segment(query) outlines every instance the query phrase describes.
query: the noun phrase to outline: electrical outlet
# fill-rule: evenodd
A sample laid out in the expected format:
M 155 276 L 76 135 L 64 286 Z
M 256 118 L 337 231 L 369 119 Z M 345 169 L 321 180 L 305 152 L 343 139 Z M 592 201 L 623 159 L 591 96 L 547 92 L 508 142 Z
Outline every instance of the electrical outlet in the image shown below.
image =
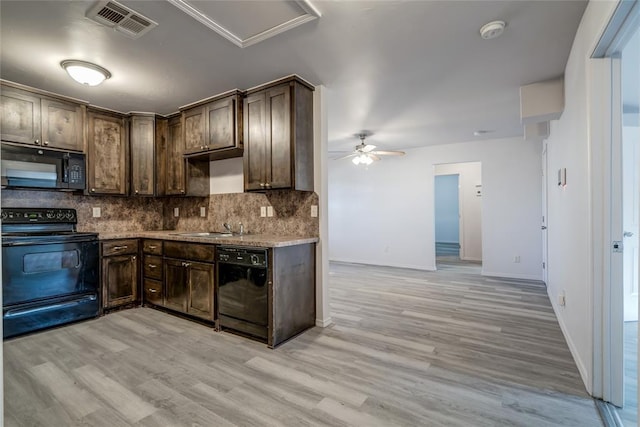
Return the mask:
M 311 217 L 318 217 L 318 206 L 316 205 L 311 205 Z
M 95 218 L 100 218 L 101 216 L 101 208 L 99 207 L 93 207 L 92 210 L 92 216 Z
M 566 300 L 565 291 L 562 291 L 558 296 L 558 304 L 563 307 L 566 305 Z
M 174 209 L 174 217 L 179 217 L 179 209 L 180 208 L 176 207 Z
M 260 206 L 260 217 L 265 217 L 267 216 L 267 212 L 266 207 L 262 206 L 261 208 Z
M 273 217 L 274 215 L 274 210 L 272 206 L 267 206 L 267 217 Z
M 204 207 L 200 207 L 200 216 L 202 217 L 206 217 L 206 208 Z
M 521 259 L 519 255 L 515 255 L 517 256 L 514 256 L 514 263 L 520 263 Z

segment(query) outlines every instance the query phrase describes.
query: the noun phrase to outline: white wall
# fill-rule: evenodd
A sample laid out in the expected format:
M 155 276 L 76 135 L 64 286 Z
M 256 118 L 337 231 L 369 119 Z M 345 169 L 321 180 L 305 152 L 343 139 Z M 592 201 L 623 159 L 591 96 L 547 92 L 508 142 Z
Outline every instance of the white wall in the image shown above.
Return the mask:
M 427 147 L 408 150 L 406 156 L 398 158 L 387 158 L 366 168 L 357 167 L 347 160 L 333 160 L 329 166 L 329 222 L 330 260 L 435 270 L 435 242 L 433 208 L 434 164 L 481 161 L 483 192 L 482 198 L 483 274 L 516 278 L 541 279 L 541 242 L 540 219 L 541 191 L 541 144 L 517 138 L 507 138 Z M 515 254 L 521 257 L 521 263 L 513 263 Z
M 460 226 L 459 228 L 460 218 L 459 183 L 459 174 L 443 174 L 441 175 L 436 172 L 434 183 L 434 204 L 435 240 L 439 243 L 452 243 L 459 244 L 460 240 Z
M 617 2 L 593 1 L 588 5 L 575 38 L 565 71 L 565 109 L 560 119 L 552 122 L 548 148 L 548 293 L 562 329 L 587 389 L 591 391 L 593 367 L 593 329 L 592 246 L 592 240 L 600 237 L 591 230 L 591 208 L 593 174 L 589 161 L 598 162 L 597 156 L 590 156 L 590 150 L 594 150 L 594 144 L 603 144 L 598 138 L 590 134 L 590 112 L 596 101 L 591 99 L 594 94 L 588 92 L 594 78 L 590 75 L 589 58 Z M 557 188 L 557 170 L 561 168 L 567 168 L 567 187 Z M 566 307 L 557 306 L 558 295 L 564 291 L 566 297 Z M 603 121 L 603 117 L 593 117 L 593 120 Z
M 464 260 L 482 261 L 482 195 L 478 196 L 477 191 L 481 191 L 482 179 L 482 168 L 480 162 L 469 162 L 467 163 L 459 163 L 436 165 L 435 170 L 436 175 L 455 173 L 459 175 L 460 209 L 461 247 L 460 258 Z

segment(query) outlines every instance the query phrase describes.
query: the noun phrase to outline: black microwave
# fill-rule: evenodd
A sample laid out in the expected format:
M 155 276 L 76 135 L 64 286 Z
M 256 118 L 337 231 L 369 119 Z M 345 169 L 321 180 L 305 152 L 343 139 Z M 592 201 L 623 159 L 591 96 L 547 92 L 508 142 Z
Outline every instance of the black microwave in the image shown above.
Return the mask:
M 78 153 L 2 143 L 1 148 L 1 174 L 0 181 L 3 188 L 29 188 L 75 190 L 83 190 L 85 186 L 86 169 L 84 154 Z

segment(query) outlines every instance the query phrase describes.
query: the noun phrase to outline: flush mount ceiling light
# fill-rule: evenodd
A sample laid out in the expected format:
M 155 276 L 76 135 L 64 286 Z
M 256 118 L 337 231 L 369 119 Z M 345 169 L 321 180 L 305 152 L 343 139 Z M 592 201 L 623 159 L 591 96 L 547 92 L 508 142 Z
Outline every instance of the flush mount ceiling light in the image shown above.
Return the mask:
M 486 40 L 496 38 L 500 36 L 503 32 L 506 26 L 506 22 L 499 20 L 493 21 L 488 23 L 481 27 L 480 32 L 481 37 Z
M 105 80 L 111 77 L 111 73 L 105 68 L 89 62 L 78 60 L 63 60 L 60 64 L 63 69 L 65 69 L 69 76 L 79 83 L 90 86 L 97 86 Z

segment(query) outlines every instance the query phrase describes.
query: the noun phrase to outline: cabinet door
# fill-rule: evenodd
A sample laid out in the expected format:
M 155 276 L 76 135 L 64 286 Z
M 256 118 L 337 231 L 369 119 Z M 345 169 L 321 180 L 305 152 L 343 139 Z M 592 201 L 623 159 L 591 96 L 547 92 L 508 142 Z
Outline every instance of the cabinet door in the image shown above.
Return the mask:
M 131 187 L 133 195 L 154 196 L 155 172 L 154 168 L 155 160 L 154 152 L 155 140 L 155 121 L 154 117 L 144 116 L 133 116 L 131 119 L 130 136 L 131 152 Z
M 212 103 L 207 106 L 209 137 L 207 143 L 210 150 L 222 149 L 235 147 L 237 138 L 236 129 L 235 110 L 236 112 L 235 97 L 230 97 Z
M 189 292 L 187 313 L 209 320 L 213 321 L 214 281 L 214 265 L 195 262 L 190 262 L 188 267 L 189 273 Z
M 292 170 L 293 160 L 292 156 L 291 123 L 291 90 L 289 84 L 275 87 L 266 91 L 266 117 L 267 151 L 266 157 L 268 162 L 266 169 L 266 186 L 273 189 L 282 188 L 291 188 L 292 184 Z
M 102 257 L 103 302 L 103 307 L 108 308 L 137 301 L 137 293 L 138 263 L 136 255 L 121 255 L 123 256 Z
M 40 145 L 41 141 L 41 110 L 40 97 L 24 91 L 2 86 L 0 96 L 0 116 L 1 120 L 0 124 L 1 138 L 4 141 Z
M 88 144 L 88 170 L 87 175 L 89 194 L 116 194 L 123 195 L 127 194 L 127 151 L 124 120 L 120 117 L 94 112 L 88 114 L 89 121 Z
M 185 181 L 185 161 L 183 157 L 184 147 L 183 141 L 182 124 L 180 117 L 176 117 L 169 120 L 168 129 L 167 163 L 166 192 L 167 195 L 184 195 L 186 190 Z
M 206 119 L 205 107 L 197 107 L 183 112 L 182 116 L 184 141 L 184 154 L 188 154 L 205 150 Z
M 80 105 L 51 99 L 43 98 L 41 102 L 42 126 L 42 133 L 43 145 L 51 147 L 69 150 L 84 151 L 83 130 L 83 109 Z
M 187 269 L 186 262 L 180 260 L 170 259 L 165 259 L 164 264 L 165 302 L 165 307 L 182 312 L 187 312 L 188 282 Z
M 244 182 L 245 190 L 256 190 L 265 189 L 265 171 L 267 151 L 266 149 L 265 116 L 265 92 L 258 92 L 245 98 L 244 103 L 244 141 L 245 145 L 243 158 L 244 164 Z

